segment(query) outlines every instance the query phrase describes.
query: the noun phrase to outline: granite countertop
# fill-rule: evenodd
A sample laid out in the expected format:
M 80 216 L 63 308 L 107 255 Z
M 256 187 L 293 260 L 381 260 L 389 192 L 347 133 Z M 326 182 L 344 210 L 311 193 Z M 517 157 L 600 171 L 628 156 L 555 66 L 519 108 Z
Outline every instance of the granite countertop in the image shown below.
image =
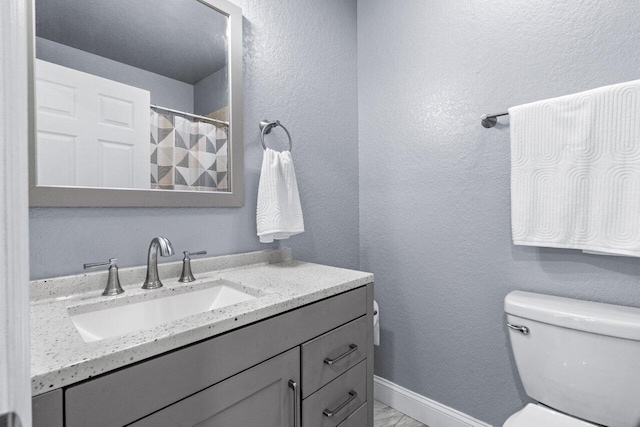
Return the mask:
M 165 287 L 155 290 L 142 290 L 141 286 L 146 273 L 146 266 L 120 269 L 120 281 L 126 293 L 113 297 L 100 296 L 106 283 L 107 271 L 41 280 L 31 282 L 31 367 L 32 395 L 36 395 L 75 383 L 145 359 L 234 329 L 361 286 L 373 282 L 373 274 L 292 260 L 290 249 L 280 249 L 192 260 L 192 269 L 197 281 L 186 284 L 177 281 L 181 271 L 182 261 L 159 264 L 159 273 Z M 214 280 L 227 280 L 259 296 L 258 298 L 187 317 L 151 328 L 92 342 L 85 342 L 69 318 L 69 310 L 82 312 L 99 304 L 105 308 L 112 305 L 125 304 L 127 298 L 152 299 L 199 288 Z

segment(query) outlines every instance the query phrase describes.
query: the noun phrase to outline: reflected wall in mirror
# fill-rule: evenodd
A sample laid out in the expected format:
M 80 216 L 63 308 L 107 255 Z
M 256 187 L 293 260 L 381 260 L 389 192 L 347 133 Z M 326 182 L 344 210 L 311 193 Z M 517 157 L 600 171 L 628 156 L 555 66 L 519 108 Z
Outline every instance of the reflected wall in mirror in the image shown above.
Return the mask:
M 235 199 L 242 198 L 236 175 L 242 173 L 237 161 L 241 154 L 241 81 L 241 63 L 241 41 L 230 39 L 241 37 L 241 16 L 240 9 L 223 0 L 35 0 L 34 111 L 35 117 L 32 168 L 32 190 L 41 196 L 44 190 L 83 190 L 74 194 L 83 200 L 65 198 L 65 203 L 38 203 L 44 198 L 31 196 L 33 206 L 95 206 L 86 200 L 100 198 L 96 190 L 112 202 L 97 206 L 195 206 L 210 205 L 233 206 L 237 203 L 188 200 L 180 193 L 235 193 Z M 130 194 L 132 190 L 144 190 L 137 200 Z M 157 203 L 152 203 L 153 196 L 147 193 L 161 193 Z M 128 201 L 121 200 L 124 193 Z

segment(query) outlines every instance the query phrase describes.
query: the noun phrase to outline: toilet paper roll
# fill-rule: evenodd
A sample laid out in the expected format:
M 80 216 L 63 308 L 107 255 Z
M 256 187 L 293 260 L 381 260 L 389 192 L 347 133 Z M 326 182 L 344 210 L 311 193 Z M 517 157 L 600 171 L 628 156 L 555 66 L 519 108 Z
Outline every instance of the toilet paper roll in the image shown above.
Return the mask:
M 374 319 L 373 317 L 374 326 L 373 331 L 374 345 L 379 346 L 380 344 L 380 330 L 379 321 L 380 313 L 378 304 L 374 299 Z

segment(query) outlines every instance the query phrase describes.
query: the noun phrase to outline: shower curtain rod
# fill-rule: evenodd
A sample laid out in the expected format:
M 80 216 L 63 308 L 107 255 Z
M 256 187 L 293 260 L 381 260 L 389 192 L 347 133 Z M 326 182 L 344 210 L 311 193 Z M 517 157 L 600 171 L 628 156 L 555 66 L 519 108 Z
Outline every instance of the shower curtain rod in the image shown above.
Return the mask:
M 190 117 L 202 120 L 209 121 L 229 127 L 229 123 L 224 121 L 219 120 L 204 116 L 198 115 L 193 114 L 177 110 L 156 105 L 151 103 L 150 107 L 156 109 L 165 111 Z
M 497 117 L 508 115 L 509 115 L 508 111 L 503 113 L 493 114 L 489 115 L 485 114 L 481 116 L 481 123 L 483 127 L 487 128 L 491 128 L 495 126 L 497 122 Z

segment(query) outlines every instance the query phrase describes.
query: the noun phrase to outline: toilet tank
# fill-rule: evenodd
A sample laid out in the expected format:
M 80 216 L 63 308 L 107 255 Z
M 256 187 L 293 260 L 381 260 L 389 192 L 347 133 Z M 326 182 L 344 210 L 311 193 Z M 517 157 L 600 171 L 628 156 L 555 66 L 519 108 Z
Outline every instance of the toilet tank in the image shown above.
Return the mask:
M 613 427 L 640 427 L 640 308 L 597 303 L 519 291 L 513 291 L 505 299 L 505 310 L 508 324 L 528 327 L 528 334 L 508 328 L 517 368 L 527 395 L 539 402 L 562 412 L 595 423 Z

